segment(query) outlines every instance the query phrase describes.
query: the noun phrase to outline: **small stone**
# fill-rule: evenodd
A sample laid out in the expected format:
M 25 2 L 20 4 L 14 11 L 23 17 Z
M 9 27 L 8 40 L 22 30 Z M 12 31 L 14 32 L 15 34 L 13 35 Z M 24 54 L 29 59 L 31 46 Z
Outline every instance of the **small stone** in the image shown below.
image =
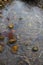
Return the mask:
M 4 40 L 4 36 L 0 35 L 0 40 Z
M 13 33 L 11 32 L 8 33 L 8 38 L 11 39 L 15 38 L 14 37 Z
M 0 54 L 2 52 L 4 48 L 3 49 L 3 45 L 0 44 Z
M 33 46 L 32 51 L 37 52 L 38 51 L 38 47 L 34 47 Z
M 16 45 L 14 46 L 12 46 L 11 49 L 12 52 L 15 53 L 18 51 L 18 46 Z
M 8 42 L 8 43 L 12 44 L 16 42 L 17 41 L 15 37 L 14 39 L 10 39 Z
M 3 2 L 0 2 L 0 9 L 4 8 L 4 6 Z
M 11 44 L 16 42 L 17 41 L 16 37 L 12 32 L 12 31 L 8 33 L 8 39 L 10 40 L 7 42 Z
M 9 29 L 13 29 L 14 27 L 14 25 L 13 24 L 9 24 L 8 27 Z

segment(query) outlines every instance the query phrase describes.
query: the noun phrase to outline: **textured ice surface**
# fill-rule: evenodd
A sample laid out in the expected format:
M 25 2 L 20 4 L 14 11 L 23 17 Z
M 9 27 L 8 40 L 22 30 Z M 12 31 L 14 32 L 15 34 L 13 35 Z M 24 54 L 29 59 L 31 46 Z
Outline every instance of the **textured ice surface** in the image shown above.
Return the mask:
M 42 54 L 41 53 L 43 50 L 43 10 L 39 8 L 34 6 L 32 7 L 28 5 L 27 5 L 24 3 L 20 1 L 16 1 L 12 2 L 12 4 L 4 9 L 2 11 L 3 18 L 1 19 L 0 20 L 0 28 L 1 32 L 8 31 L 7 25 L 11 23 L 14 23 L 15 27 L 14 28 L 16 31 L 15 35 L 16 33 L 18 39 L 17 42 L 18 46 L 19 44 L 19 49 L 17 53 L 18 54 L 12 54 L 10 50 L 10 48 L 7 44 L 7 41 L 6 43 L 5 41 L 6 45 L 4 52 L 1 54 L 0 55 L 0 59 L 4 59 L 6 61 L 4 62 L 8 64 L 6 65 L 13 65 L 15 62 L 15 65 L 16 65 L 17 59 L 19 56 L 23 55 L 24 56 L 25 55 L 30 58 L 31 58 L 33 62 L 34 60 L 37 64 L 36 65 L 38 65 L 39 61 L 38 62 L 36 61 L 35 60 L 40 58 Z M 39 51 L 37 53 L 33 53 L 31 50 L 34 45 L 38 46 L 39 47 Z M 23 18 L 20 20 L 18 19 Z M 40 61 L 43 61 L 43 57 L 42 60 Z M 7 18 L 9 18 L 9 22 L 8 19 Z M 33 64 L 32 62 L 30 63 Z M 43 63 L 41 64 L 43 65 Z M 35 65 L 35 62 L 34 64 Z

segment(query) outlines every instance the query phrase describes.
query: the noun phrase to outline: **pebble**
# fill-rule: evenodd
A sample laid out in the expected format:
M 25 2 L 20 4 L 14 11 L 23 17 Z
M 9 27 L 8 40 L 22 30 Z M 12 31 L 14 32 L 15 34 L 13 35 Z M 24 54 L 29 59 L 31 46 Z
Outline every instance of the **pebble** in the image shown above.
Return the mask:
M 14 25 L 13 24 L 9 24 L 8 27 L 9 29 L 13 29 L 14 27 Z
M 11 32 L 8 33 L 8 38 L 11 39 L 15 38 L 14 37 L 13 33 Z
M 0 35 L 0 40 L 4 40 L 5 37 L 2 35 Z
M 4 48 L 2 44 L 0 44 L 0 54 L 2 52 Z
M 11 44 L 12 44 L 16 42 L 16 38 L 12 39 L 11 39 L 7 42 Z
M 37 52 L 38 51 L 38 47 L 34 47 L 33 46 L 32 51 Z
M 12 52 L 15 53 L 18 51 L 18 46 L 16 45 L 14 46 L 12 46 L 11 49 Z

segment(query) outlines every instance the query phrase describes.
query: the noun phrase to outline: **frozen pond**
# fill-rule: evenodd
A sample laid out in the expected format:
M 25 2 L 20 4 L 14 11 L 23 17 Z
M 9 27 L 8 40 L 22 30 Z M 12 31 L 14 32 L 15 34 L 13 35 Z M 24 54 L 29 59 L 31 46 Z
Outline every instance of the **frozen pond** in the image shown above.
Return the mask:
M 39 57 L 42 57 L 40 56 L 40 51 L 42 54 L 43 55 L 42 51 L 43 52 L 43 10 L 37 7 L 34 6 L 32 7 L 20 1 L 13 1 L 12 4 L 8 6 L 7 4 L 6 8 L 2 10 L 2 16 L 4 17 L 2 19 L 0 19 L 2 21 L 0 22 L 0 29 L 2 33 L 3 31 L 8 31 L 8 29 L 6 28 L 7 25 L 11 23 L 13 23 L 15 27 L 14 28 L 16 30 L 16 34 L 19 42 L 16 43 L 20 46 L 20 48 L 18 52 L 18 54 L 23 55 L 25 53 L 28 57 L 31 57 L 32 56 L 32 54 L 35 54 L 31 52 L 31 48 L 35 45 L 39 47 L 39 51 L 36 57 L 39 56 Z M 8 48 L 7 51 L 5 50 L 4 55 L 7 52 L 9 56 L 8 57 L 10 59 L 10 58 L 13 58 L 13 55 L 10 53 L 9 50 L 8 50 L 9 48 L 7 47 L 6 48 Z M 28 44 L 28 46 L 26 47 L 25 44 Z M 8 18 L 9 18 L 9 21 L 8 21 Z M 29 49 L 27 50 L 27 49 Z M 24 52 L 24 53 L 23 53 Z M 31 54 L 32 53 L 32 54 Z M 3 54 L 2 54 L 3 55 Z M 43 56 L 42 56 L 43 57 Z M 42 59 L 43 60 L 43 59 Z M 13 62 L 14 63 L 14 62 Z M 11 65 L 11 64 L 10 64 Z

